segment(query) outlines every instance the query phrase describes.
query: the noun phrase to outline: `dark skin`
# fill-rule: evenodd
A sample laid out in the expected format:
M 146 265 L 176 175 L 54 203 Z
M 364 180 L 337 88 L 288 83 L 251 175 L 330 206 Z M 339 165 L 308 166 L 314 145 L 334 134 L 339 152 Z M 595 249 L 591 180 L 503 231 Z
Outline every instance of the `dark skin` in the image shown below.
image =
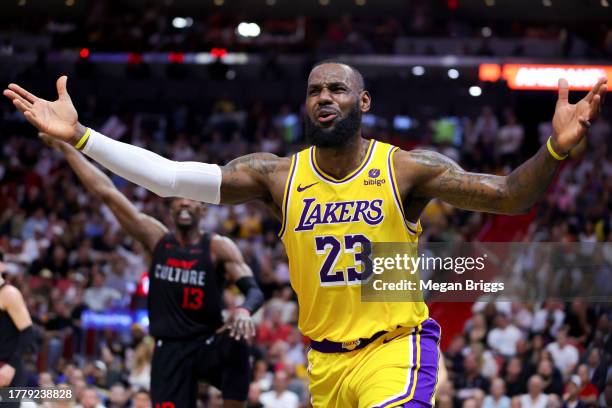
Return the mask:
M 398 185 L 408 220 L 415 222 L 430 199 L 438 198 L 462 209 L 503 214 L 518 214 L 526 211 L 543 195 L 560 163 L 542 146 L 537 153 L 507 176 L 499 176 L 466 172 L 457 163 L 438 153 L 424 150 L 400 151 L 393 157 Z M 285 182 L 289 171 L 290 159 L 278 157 L 269 153 L 254 153 L 236 159 L 222 167 L 221 204 L 236 204 L 258 199 L 263 201 L 275 215 L 280 216 Z M 356 102 L 362 113 L 369 112 L 372 99 L 351 68 L 342 64 L 330 63 L 316 66 L 309 75 L 305 106 L 308 117 L 324 129 L 331 129 L 338 119 L 346 117 Z M 35 127 L 56 138 L 75 145 L 87 129 L 78 122 L 78 116 L 66 89 L 66 76 L 57 80 L 58 100 L 51 102 L 39 98 L 15 84 L 10 84 L 4 93 Z M 559 155 L 565 155 L 584 137 L 591 122 L 598 114 L 601 101 L 607 91 L 607 79 L 601 78 L 587 95 L 576 104 L 568 103 L 568 83 L 564 80 L 559 80 L 559 95 L 553 119 L 552 147 Z M 340 178 L 348 174 L 360 164 L 365 154 L 367 140 L 363 139 L 359 130 L 346 144 L 336 149 L 316 149 L 317 163 L 330 175 Z M 328 117 L 330 112 L 337 116 L 333 120 L 319 121 L 322 111 Z
M 394 166 L 400 191 L 408 220 L 414 222 L 431 199 L 438 198 L 462 209 L 503 214 L 519 214 L 525 212 L 543 195 L 560 163 L 542 146 L 536 154 L 507 176 L 500 176 L 467 172 L 451 159 L 436 152 L 423 150 L 401 151 L 394 155 Z M 269 153 L 255 153 L 235 160 L 223 167 L 223 182 L 221 186 L 221 201 L 228 204 L 237 203 L 252 199 L 262 199 L 276 214 L 280 214 L 284 183 L 288 174 L 290 163 L 289 158 L 279 158 Z M 309 118 L 316 122 L 321 111 L 335 111 L 339 118 L 346 117 L 357 100 L 362 113 L 368 112 L 371 105 L 371 95 L 362 88 L 360 81 L 349 67 L 341 64 L 324 64 L 314 68 L 309 77 L 305 106 Z M 584 136 L 591 122 L 597 115 L 600 103 L 607 89 L 606 80 L 601 78 L 587 96 L 576 105 L 569 105 L 567 82 L 560 81 L 559 98 L 553 121 L 552 147 L 559 154 L 567 154 Z M 359 166 L 367 149 L 368 141 L 362 138 L 360 132 L 339 149 L 328 149 L 316 148 L 317 162 L 325 172 L 337 178 L 343 177 Z M 334 126 L 335 120 L 320 125 L 328 128 Z
M 125 231 L 131 236 L 142 244 L 150 258 L 157 244 L 168 232 L 168 228 L 154 218 L 141 212 L 115 187 L 110 179 L 75 149 L 66 143 L 58 141 L 44 134 L 39 134 L 45 143 L 63 153 L 66 160 L 88 191 L 107 205 L 111 210 Z M 181 245 L 196 244 L 203 236 L 198 227 L 200 220 L 206 211 L 201 203 L 187 199 L 177 198 L 172 200 L 170 210 L 176 229 L 176 236 Z M 211 237 L 210 246 L 212 262 L 217 265 L 222 264 L 228 280 L 234 282 L 244 277 L 253 277 L 252 272 L 235 243 L 228 238 L 216 234 Z M 217 331 L 219 333 L 229 329 L 231 337 L 237 340 L 252 338 L 256 333 L 256 328 L 247 309 L 238 308 L 232 311 L 225 325 Z M 224 400 L 224 407 L 229 408 L 245 407 L 244 401 Z

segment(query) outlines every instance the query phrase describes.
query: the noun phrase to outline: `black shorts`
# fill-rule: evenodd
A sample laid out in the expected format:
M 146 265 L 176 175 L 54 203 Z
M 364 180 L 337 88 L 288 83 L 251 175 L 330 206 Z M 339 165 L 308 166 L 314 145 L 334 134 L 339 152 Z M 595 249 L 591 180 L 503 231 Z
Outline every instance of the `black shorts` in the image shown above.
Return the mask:
M 248 344 L 244 341 L 237 341 L 229 337 L 227 333 L 212 335 L 195 340 L 157 340 L 153 356 L 151 378 L 151 396 L 154 407 L 167 408 L 190 408 L 195 407 L 199 380 L 205 381 L 221 390 L 224 400 L 246 401 L 248 392 L 251 372 Z

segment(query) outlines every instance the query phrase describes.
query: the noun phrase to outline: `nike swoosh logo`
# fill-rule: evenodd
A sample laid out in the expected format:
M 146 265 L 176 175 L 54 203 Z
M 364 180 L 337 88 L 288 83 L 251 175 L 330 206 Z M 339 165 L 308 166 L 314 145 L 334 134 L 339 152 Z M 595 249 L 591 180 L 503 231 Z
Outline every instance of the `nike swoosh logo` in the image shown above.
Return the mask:
M 318 182 L 316 182 L 309 185 L 303 187 L 300 185 L 298 185 L 297 190 L 297 192 L 301 192 L 315 185 L 316 184 L 318 184 Z
M 397 338 L 402 336 L 403 335 L 399 335 L 394 337 L 393 337 L 389 339 L 385 339 L 383 340 L 383 344 L 385 344 L 392 341 Z

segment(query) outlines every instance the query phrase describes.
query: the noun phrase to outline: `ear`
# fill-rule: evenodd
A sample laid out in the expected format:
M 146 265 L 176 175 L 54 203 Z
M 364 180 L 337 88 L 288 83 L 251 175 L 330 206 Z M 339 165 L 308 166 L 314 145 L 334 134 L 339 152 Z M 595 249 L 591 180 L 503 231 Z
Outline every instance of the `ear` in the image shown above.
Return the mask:
M 362 91 L 360 95 L 360 104 L 361 112 L 364 113 L 369 111 L 371 106 L 371 97 L 368 91 Z

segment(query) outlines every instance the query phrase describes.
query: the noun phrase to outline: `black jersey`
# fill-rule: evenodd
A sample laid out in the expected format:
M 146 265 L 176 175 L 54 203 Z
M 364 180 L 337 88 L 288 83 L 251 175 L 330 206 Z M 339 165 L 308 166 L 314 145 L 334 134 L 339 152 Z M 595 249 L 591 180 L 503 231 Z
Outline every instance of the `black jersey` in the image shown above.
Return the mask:
M 8 312 L 4 310 L 0 310 L 0 360 L 5 362 L 14 356 L 15 351 L 17 347 L 20 332 L 13 321 Z M 1 292 L 6 283 L 3 283 L 0 287 Z
M 215 268 L 211 260 L 210 247 L 210 235 L 204 233 L 198 244 L 181 245 L 174 234 L 167 234 L 161 239 L 153 253 L 153 258 L 149 274 L 149 283 L 148 306 L 151 335 L 157 338 L 168 339 L 186 339 L 213 332 L 223 324 L 222 314 L 223 304 L 223 277 Z

